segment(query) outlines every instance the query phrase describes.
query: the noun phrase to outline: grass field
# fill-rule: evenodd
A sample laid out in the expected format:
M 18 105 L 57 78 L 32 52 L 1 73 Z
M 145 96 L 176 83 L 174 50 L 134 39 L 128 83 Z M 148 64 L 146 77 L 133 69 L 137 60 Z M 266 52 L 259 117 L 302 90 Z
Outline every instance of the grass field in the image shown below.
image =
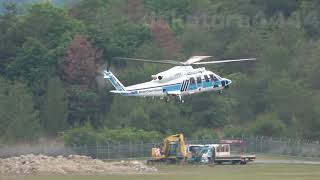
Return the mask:
M 309 157 L 293 156 L 282 155 L 268 154 L 257 154 L 257 159 L 275 160 L 294 160 L 311 161 L 320 161 L 320 157 Z
M 216 179 L 223 180 L 320 180 L 320 166 L 312 165 L 291 165 L 257 164 L 250 164 L 245 166 L 237 165 L 217 165 L 212 167 L 208 166 L 159 166 L 159 172 L 155 174 L 124 174 L 102 175 L 77 175 L 55 176 L 0 176 L 0 180 L 110 180 L 139 180 L 143 179 L 148 180 L 208 180 Z

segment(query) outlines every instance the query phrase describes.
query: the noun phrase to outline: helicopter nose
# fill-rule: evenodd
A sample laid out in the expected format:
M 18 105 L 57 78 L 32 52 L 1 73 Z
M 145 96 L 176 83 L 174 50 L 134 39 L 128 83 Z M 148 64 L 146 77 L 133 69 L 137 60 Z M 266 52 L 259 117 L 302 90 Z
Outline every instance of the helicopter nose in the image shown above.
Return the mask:
M 225 79 L 226 83 L 226 85 L 228 85 L 232 84 L 232 81 L 228 79 Z
M 233 82 L 231 80 L 224 78 L 222 82 L 222 86 L 226 88 L 229 88 L 229 85 Z

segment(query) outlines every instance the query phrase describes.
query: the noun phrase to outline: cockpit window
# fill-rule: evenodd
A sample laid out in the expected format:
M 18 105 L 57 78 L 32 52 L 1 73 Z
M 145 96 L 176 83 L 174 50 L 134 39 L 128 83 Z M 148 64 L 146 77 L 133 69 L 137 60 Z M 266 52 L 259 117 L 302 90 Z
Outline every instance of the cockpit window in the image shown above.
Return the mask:
M 190 79 L 190 84 L 193 85 L 195 84 L 195 80 L 192 76 Z
M 214 81 L 218 81 L 218 78 L 212 74 L 209 75 L 211 80 Z
M 204 75 L 204 77 L 207 83 L 208 81 L 209 83 L 209 79 L 207 75 Z

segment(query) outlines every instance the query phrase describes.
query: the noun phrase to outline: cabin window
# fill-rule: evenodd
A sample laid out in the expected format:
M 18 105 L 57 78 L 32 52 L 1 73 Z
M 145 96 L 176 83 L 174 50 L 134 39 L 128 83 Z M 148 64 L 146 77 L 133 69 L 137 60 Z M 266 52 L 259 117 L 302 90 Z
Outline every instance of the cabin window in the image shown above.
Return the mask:
M 218 81 L 217 77 L 212 74 L 209 75 L 211 80 L 214 81 Z
M 201 149 L 201 147 L 199 146 L 190 146 L 189 148 L 189 152 L 196 153 L 198 153 Z
M 190 79 L 190 85 L 194 85 L 196 83 L 194 78 L 192 76 Z
M 219 146 L 215 149 L 217 149 L 217 152 L 221 152 L 221 146 Z
M 209 79 L 207 75 L 204 75 L 204 77 L 207 83 L 208 81 L 209 83 Z
M 226 146 L 225 148 L 225 152 L 229 152 L 230 151 L 229 146 Z
M 197 84 L 201 84 L 202 80 L 201 81 L 201 77 L 197 77 Z

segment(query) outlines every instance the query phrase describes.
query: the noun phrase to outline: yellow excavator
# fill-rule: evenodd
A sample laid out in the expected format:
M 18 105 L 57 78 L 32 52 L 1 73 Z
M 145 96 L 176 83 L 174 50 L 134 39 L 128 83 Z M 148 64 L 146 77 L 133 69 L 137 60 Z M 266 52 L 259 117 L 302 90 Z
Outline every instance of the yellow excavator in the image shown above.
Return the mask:
M 164 139 L 162 144 L 158 147 L 156 147 L 152 148 L 152 158 L 146 162 L 149 164 L 158 163 L 164 163 L 171 164 L 181 162 L 185 162 L 187 157 L 186 146 L 183 134 L 177 134 L 166 137 L 165 139 Z

